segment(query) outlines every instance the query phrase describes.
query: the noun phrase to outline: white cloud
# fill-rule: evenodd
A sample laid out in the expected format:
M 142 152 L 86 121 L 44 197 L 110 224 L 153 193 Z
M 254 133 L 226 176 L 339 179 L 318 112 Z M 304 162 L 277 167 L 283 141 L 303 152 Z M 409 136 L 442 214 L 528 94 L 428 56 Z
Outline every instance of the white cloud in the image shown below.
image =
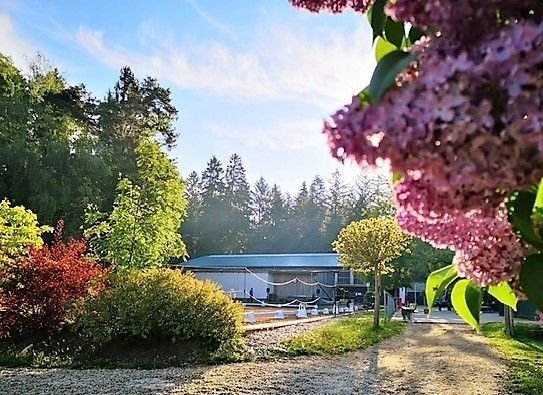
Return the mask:
M 230 37 L 234 37 L 234 34 L 230 27 L 219 20 L 204 10 L 197 4 L 195 0 L 185 0 L 186 4 L 187 2 L 199 16 L 210 25 L 216 29 L 224 34 L 228 35 Z
M 117 47 L 109 47 L 104 44 L 103 35 L 103 31 L 92 31 L 84 28 L 80 28 L 76 35 L 76 40 L 82 47 L 107 66 L 114 68 L 118 68 L 129 63 L 139 63 L 143 61 L 143 58 L 123 48 Z
M 300 151 L 309 149 L 318 148 L 325 146 L 326 140 L 324 134 L 319 136 L 319 132 L 322 128 L 322 122 L 317 119 L 304 121 L 280 122 L 264 127 L 257 127 L 243 126 L 229 127 L 213 123 L 205 123 L 203 127 L 217 138 L 227 140 L 230 142 L 235 141 L 247 147 L 278 151 L 282 152 L 289 151 Z
M 9 15 L 5 14 L 0 14 L 0 52 L 8 56 L 12 59 L 16 66 L 22 69 L 27 69 L 27 59 L 32 56 L 35 52 L 34 48 L 29 42 L 22 38 L 16 30 L 15 26 Z
M 233 47 L 217 41 L 192 43 L 174 44 L 172 40 L 162 40 L 158 37 L 146 37 L 153 41 L 149 53 L 136 52 L 107 40 L 102 32 L 81 27 L 77 33 L 76 38 L 80 45 L 95 58 L 114 69 L 128 64 L 140 73 L 148 74 L 167 80 L 179 88 L 211 93 L 225 97 L 249 100 L 258 99 L 273 99 L 311 102 L 329 110 L 345 103 L 368 82 L 374 61 L 369 50 L 371 37 L 361 26 L 355 31 L 343 33 L 332 30 L 323 30 L 317 34 L 305 31 L 302 24 L 300 28 L 289 26 L 258 26 L 249 40 L 245 45 Z

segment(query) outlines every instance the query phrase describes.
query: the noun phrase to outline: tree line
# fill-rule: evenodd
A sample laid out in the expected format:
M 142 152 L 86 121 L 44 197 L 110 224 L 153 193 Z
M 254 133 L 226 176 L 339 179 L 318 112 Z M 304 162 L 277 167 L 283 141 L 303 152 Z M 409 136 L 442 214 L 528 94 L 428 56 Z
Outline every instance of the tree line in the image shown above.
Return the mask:
M 201 174 L 193 172 L 181 180 L 174 162 L 163 153 L 177 144 L 177 134 L 173 125 L 179 113 L 172 103 L 170 90 L 162 87 L 152 76 L 139 81 L 129 67 L 122 67 L 117 81 L 102 99 L 95 98 L 83 84 L 69 84 L 61 74 L 39 57 L 31 64 L 28 73 L 23 73 L 6 57 L 0 54 L 0 198 L 25 207 L 35 213 L 40 224 L 54 225 L 62 218 L 65 237 L 81 237 L 85 231 L 97 256 L 107 256 L 109 261 L 141 266 L 160 255 L 194 257 L 213 254 L 330 252 L 332 243 L 342 228 L 354 220 L 393 214 L 389 179 L 383 176 L 362 174 L 354 185 L 348 185 L 336 171 L 326 179 L 317 175 L 310 183 L 304 182 L 295 194 L 285 193 L 278 184 L 271 185 L 262 178 L 252 185 L 248 181 L 241 157 L 234 153 L 225 165 L 213 156 Z M 404 279 L 410 278 L 421 261 L 406 257 L 399 265 L 397 275 Z M 436 251 L 427 245 L 419 243 L 422 256 L 434 256 Z M 422 266 L 421 274 L 428 271 Z
M 294 196 L 281 190 L 278 184 L 270 185 L 262 176 L 251 186 L 247 179 L 246 172 L 241 157 L 237 154 L 232 154 L 225 167 L 214 155 L 208 162 L 202 173 L 193 172 L 187 177 L 186 194 L 188 201 L 187 217 L 182 228 L 182 235 L 191 257 L 214 254 L 331 252 L 331 244 L 343 226 L 357 219 L 393 214 L 390 186 L 389 180 L 380 175 L 362 174 L 353 186 L 343 181 L 339 171 L 335 171 L 327 180 L 318 175 L 309 183 L 303 182 Z
M 146 158 L 146 153 L 136 152 L 144 141 L 165 149 L 175 146 L 177 135 L 173 123 L 179 114 L 171 101 L 170 90 L 160 86 L 157 80 L 150 76 L 139 82 L 129 67 L 122 67 L 118 80 L 103 99 L 96 99 L 83 84 L 72 85 L 42 58 L 38 57 L 31 63 L 29 72 L 24 74 L 7 57 L 0 54 L 0 196 L 18 205 L 22 205 L 36 213 L 40 223 L 53 225 L 60 219 L 64 219 L 66 236 L 80 236 L 83 232 L 86 210 L 91 206 L 95 212 L 111 213 L 118 193 L 119 180 L 125 179 L 129 182 L 138 184 L 138 161 L 152 160 L 157 156 Z
M 152 162 L 157 157 L 137 150 L 141 144 L 150 141 L 166 150 L 175 146 L 178 137 L 173 124 L 179 113 L 172 103 L 170 90 L 160 86 L 152 76 L 139 81 L 129 67 L 123 67 L 116 82 L 102 99 L 95 98 L 83 84 L 76 85 L 68 83 L 61 73 L 40 56 L 31 61 L 27 74 L 18 69 L 9 58 L 0 54 L 0 196 L 37 214 L 39 223 L 53 225 L 60 219 L 64 220 L 66 237 L 79 237 L 89 225 L 85 223 L 89 209 L 107 215 L 113 212 L 121 180 L 137 185 L 142 183 L 138 176 L 138 162 Z M 278 185 L 270 185 L 261 177 L 252 187 L 247 180 L 245 168 L 239 155 L 233 154 L 225 166 L 214 156 L 200 176 L 193 171 L 186 179 L 186 197 L 189 203 L 185 222 L 180 231 L 187 245 L 189 256 L 194 257 L 214 253 L 330 252 L 330 245 L 342 227 L 351 221 L 391 208 L 388 180 L 363 176 L 355 186 L 346 185 L 337 171 L 327 181 L 317 175 L 310 183 L 303 183 L 295 196 L 284 193 Z

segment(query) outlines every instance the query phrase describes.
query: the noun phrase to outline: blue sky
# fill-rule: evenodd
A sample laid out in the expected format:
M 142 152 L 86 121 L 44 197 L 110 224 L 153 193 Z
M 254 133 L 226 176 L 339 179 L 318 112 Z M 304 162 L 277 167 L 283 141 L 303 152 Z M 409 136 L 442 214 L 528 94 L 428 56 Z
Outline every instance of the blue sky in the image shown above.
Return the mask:
M 310 181 L 317 173 L 327 178 L 338 166 L 349 182 L 359 171 L 354 165 L 344 166 L 330 157 L 325 138 L 321 133 L 323 119 L 350 100 L 351 96 L 367 84 L 374 66 L 371 50 L 371 32 L 364 17 L 351 13 L 336 15 L 315 15 L 289 7 L 288 0 L 248 0 L 90 1 L 57 0 L 53 1 L 34 1 L 0 0 L 0 51 L 11 57 L 23 69 L 27 58 L 39 50 L 73 83 L 83 83 L 99 98 L 115 83 L 121 66 L 130 65 L 140 80 L 148 75 L 158 78 L 161 84 L 171 88 L 173 100 L 180 113 L 176 127 L 180 134 L 178 146 L 171 154 L 177 161 L 184 176 L 193 170 L 200 172 L 213 154 L 225 163 L 230 154 L 236 152 L 243 157 L 251 183 L 261 175 L 270 183 L 277 183 L 290 192 L 295 192 L 303 180 Z

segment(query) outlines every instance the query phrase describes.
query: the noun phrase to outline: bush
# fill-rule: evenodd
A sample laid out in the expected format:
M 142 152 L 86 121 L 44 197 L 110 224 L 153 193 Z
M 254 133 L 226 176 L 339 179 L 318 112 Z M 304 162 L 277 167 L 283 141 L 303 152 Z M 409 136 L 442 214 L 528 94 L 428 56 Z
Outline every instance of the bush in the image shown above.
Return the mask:
M 101 344 L 116 340 L 136 339 L 200 340 L 208 347 L 217 348 L 222 344 L 236 338 L 241 334 L 243 309 L 241 305 L 232 301 L 217 285 L 211 282 L 198 280 L 192 276 L 173 269 L 153 268 L 144 270 L 130 269 L 111 274 L 108 288 L 96 298 L 88 301 L 79 321 L 82 331 L 94 341 Z
M 29 246 L 41 246 L 43 242 L 40 236 L 42 233 L 50 231 L 50 227 L 38 225 L 37 216 L 29 210 L 27 210 L 22 206 L 18 206 L 12 207 L 7 199 L 0 201 L 0 267 L 27 253 Z
M 0 338 L 32 334 L 43 331 L 52 332 L 60 330 L 66 322 L 66 318 L 69 305 L 77 303 L 83 298 L 96 295 L 101 289 L 104 270 L 92 260 L 85 256 L 86 246 L 83 241 L 71 241 L 66 243 L 57 242 L 50 247 L 45 245 L 38 248 L 30 248 L 29 255 L 6 265 L 0 269 L 0 276 L 2 283 L 0 294 Z

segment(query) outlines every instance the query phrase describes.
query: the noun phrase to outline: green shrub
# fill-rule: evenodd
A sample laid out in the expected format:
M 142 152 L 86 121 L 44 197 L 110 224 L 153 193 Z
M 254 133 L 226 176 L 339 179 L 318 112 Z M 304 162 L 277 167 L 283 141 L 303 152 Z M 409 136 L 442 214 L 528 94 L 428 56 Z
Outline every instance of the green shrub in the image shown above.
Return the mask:
M 87 302 L 77 320 L 83 333 L 96 342 L 102 344 L 113 340 L 134 339 L 144 339 L 199 340 L 211 348 L 217 348 L 222 344 L 240 336 L 242 329 L 243 309 L 241 305 L 232 301 L 217 285 L 209 281 L 201 281 L 188 274 L 184 274 L 178 270 L 159 268 L 152 268 L 143 270 L 131 269 L 112 274 L 107 289 L 96 298 Z

